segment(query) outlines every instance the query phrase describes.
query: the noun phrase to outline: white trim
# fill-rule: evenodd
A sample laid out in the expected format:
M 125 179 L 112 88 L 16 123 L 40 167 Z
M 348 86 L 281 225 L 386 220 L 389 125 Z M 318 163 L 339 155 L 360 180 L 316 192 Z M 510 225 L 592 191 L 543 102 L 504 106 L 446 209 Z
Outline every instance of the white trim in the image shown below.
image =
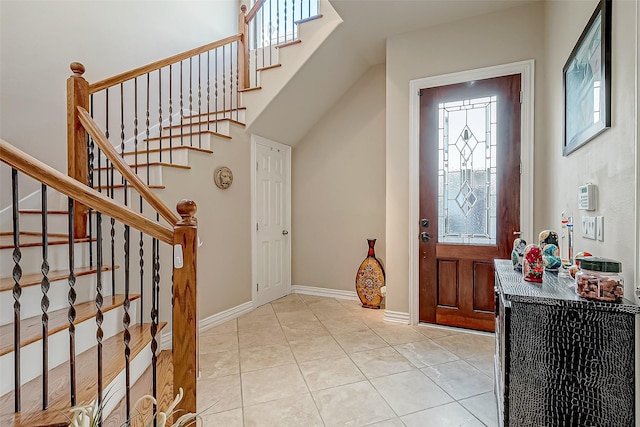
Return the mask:
M 531 241 L 533 234 L 533 180 L 534 146 L 534 60 L 528 60 L 519 62 L 436 76 L 410 80 L 409 153 L 409 305 L 410 324 L 414 325 L 418 324 L 419 302 L 419 242 L 417 238 L 419 231 L 419 126 L 420 102 L 419 89 L 454 84 L 472 80 L 484 79 L 513 74 L 521 74 L 522 105 L 521 116 L 521 162 L 522 166 L 521 181 L 521 230 L 525 239 Z
M 360 300 L 355 291 L 348 291 L 316 287 L 297 285 L 291 286 L 291 293 L 309 295 L 332 298 L 342 299 L 349 300 L 360 301 Z
M 392 311 L 385 309 L 383 320 L 387 322 L 398 323 L 408 325 L 410 320 L 410 314 L 406 312 L 398 312 Z
M 220 325 L 228 321 L 232 320 L 252 311 L 254 307 L 252 300 L 232 308 L 222 311 L 199 321 L 199 334 L 207 330 Z M 162 334 L 160 338 L 160 346 L 161 350 L 172 350 L 172 331 L 167 332 Z
M 292 151 L 291 147 L 268 139 L 252 133 L 251 138 L 251 153 L 250 157 L 251 183 L 251 235 L 252 279 L 251 286 L 253 303 L 257 306 L 258 297 L 256 288 L 257 278 L 257 257 L 258 244 L 256 226 L 257 221 L 256 180 L 257 176 L 256 171 L 256 145 L 259 143 L 266 146 L 283 151 L 286 157 L 286 177 L 287 181 L 285 199 L 286 204 L 285 221 L 285 226 L 289 233 L 289 243 L 287 246 L 286 260 L 288 264 L 288 268 L 286 272 L 286 295 L 291 294 L 291 238 L 291 163 Z

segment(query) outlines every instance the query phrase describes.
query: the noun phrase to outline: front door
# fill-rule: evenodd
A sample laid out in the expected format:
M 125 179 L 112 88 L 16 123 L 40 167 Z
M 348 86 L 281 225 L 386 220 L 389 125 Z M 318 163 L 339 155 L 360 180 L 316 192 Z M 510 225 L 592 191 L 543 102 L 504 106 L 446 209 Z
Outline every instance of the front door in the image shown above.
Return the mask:
M 494 277 L 493 260 L 497 258 L 509 258 L 515 233 L 520 230 L 520 124 L 521 116 L 520 93 L 521 78 L 519 74 L 424 89 L 420 98 L 420 268 L 419 321 L 493 332 L 494 325 Z
M 256 162 L 255 187 L 256 203 L 255 207 L 256 221 L 256 255 L 257 261 L 254 305 L 259 306 L 287 295 L 290 291 L 290 262 L 289 209 L 289 176 L 290 147 L 254 135 L 255 141 L 255 154 Z

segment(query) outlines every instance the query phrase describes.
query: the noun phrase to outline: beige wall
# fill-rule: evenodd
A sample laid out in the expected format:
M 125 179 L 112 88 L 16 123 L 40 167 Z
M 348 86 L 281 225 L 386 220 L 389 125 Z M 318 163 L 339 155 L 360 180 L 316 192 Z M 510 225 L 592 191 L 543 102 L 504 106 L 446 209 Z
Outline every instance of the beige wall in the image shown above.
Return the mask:
M 292 284 L 350 291 L 355 291 L 355 273 L 367 253 L 367 237 L 377 238 L 376 254 L 384 260 L 385 246 L 385 177 L 384 151 L 385 71 L 383 65 L 378 65 L 366 72 L 294 148 L 292 158 Z
M 543 52 L 543 3 L 540 2 L 451 24 L 400 35 L 390 38 L 387 43 L 386 166 L 386 224 L 387 308 L 396 312 L 409 312 L 409 127 L 409 87 L 410 80 L 531 59 L 536 60 L 536 100 L 542 100 L 541 83 L 546 76 L 537 70 L 544 69 Z M 534 228 L 539 230 L 541 223 L 535 219 L 544 210 L 537 206 L 534 213 Z M 536 162 L 535 175 L 542 175 L 545 169 L 541 162 Z M 536 120 L 535 132 L 537 136 L 543 127 L 540 120 Z M 543 110 L 542 103 L 537 101 L 536 117 L 540 116 Z M 535 195 L 543 194 L 540 188 Z
M 93 82 L 236 33 L 238 0 L 186 1 L 118 1 L 96 0 L 66 1 L 44 1 L 2 0 L 0 6 L 0 137 L 61 171 L 66 171 L 66 79 L 71 73 L 68 65 L 74 61 L 82 62 L 86 67 L 85 78 Z M 11 204 L 8 190 L 0 193 L 0 209 Z M 9 176 L 3 173 L 0 178 L 3 182 Z
M 547 166 L 536 183 L 548 194 L 540 202 L 543 209 L 538 216 L 538 225 L 556 229 L 560 213 L 564 210 L 572 211 L 577 223 L 583 214 L 604 216 L 604 243 L 576 237 L 576 251 L 588 251 L 593 254 L 622 261 L 626 283 L 625 296 L 633 300 L 633 286 L 637 281 L 634 254 L 635 243 L 634 238 L 637 234 L 635 188 L 635 154 L 638 144 L 635 134 L 637 115 L 635 104 L 636 88 L 636 75 L 634 69 L 638 55 L 636 2 L 629 0 L 617 0 L 613 2 L 612 63 L 612 127 L 567 157 L 562 157 L 562 68 L 588 20 L 596 6 L 597 1 L 572 2 L 554 1 L 547 3 L 545 12 L 546 54 L 546 66 L 542 71 L 547 75 L 544 100 L 545 114 L 541 119 L 546 124 L 539 135 L 539 160 Z M 593 212 L 577 211 L 577 187 L 588 182 L 597 184 L 597 210 Z

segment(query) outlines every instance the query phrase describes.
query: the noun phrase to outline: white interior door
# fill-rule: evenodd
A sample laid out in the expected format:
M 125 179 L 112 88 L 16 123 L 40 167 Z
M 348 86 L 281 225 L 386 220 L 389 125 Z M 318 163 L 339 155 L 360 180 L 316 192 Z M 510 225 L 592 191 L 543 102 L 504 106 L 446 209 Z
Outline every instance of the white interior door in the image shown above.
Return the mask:
M 255 166 L 254 193 L 255 197 L 254 210 L 255 221 L 254 240 L 254 283 L 253 296 L 254 306 L 259 306 L 280 298 L 290 293 L 290 173 L 290 147 L 253 135 L 253 142 Z

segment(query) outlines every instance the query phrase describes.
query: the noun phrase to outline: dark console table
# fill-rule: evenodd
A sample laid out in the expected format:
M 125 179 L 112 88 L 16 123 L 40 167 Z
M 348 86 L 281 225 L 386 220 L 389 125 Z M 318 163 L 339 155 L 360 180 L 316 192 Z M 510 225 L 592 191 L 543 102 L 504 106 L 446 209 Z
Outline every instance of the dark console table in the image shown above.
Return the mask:
M 635 303 L 625 300 L 620 304 L 590 301 L 576 295 L 573 289 L 573 280 L 545 271 L 543 283 L 532 283 L 524 281 L 521 273 L 513 270 L 511 260 L 495 260 L 496 320 L 495 391 L 497 399 L 500 424 L 506 426 L 635 426 L 635 321 L 640 309 Z

